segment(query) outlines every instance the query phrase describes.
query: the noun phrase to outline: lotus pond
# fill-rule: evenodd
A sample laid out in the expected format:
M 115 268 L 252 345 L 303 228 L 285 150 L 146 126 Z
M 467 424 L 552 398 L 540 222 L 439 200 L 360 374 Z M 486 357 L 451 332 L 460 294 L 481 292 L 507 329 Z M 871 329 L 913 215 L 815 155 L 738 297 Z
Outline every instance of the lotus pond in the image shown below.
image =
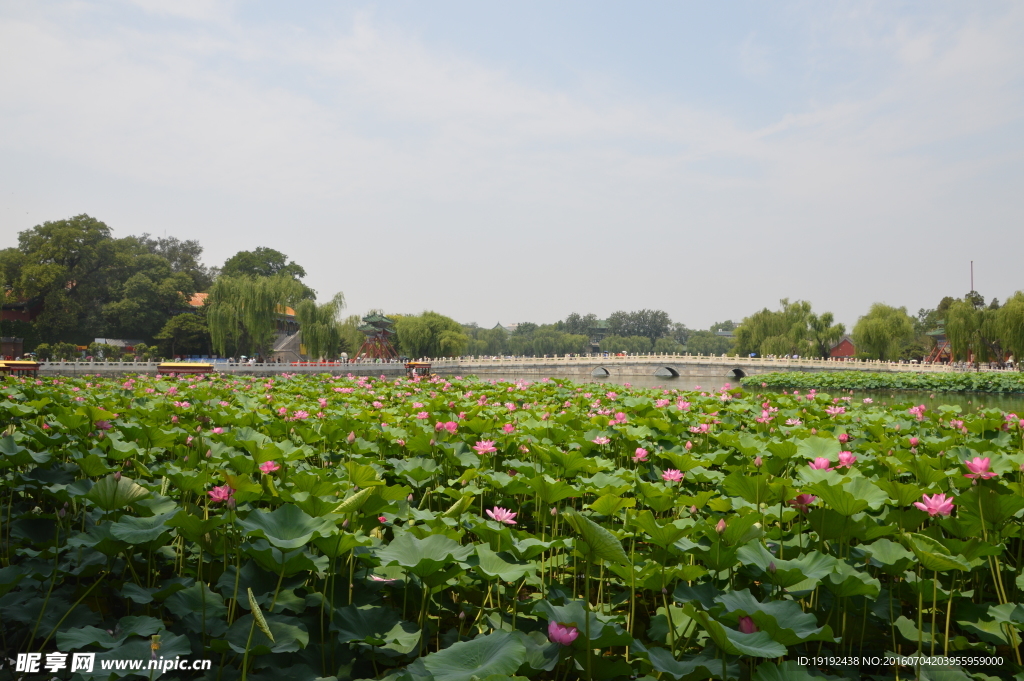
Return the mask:
M 1024 480 L 1023 419 L 999 410 L 889 405 L 817 392 L 758 395 L 753 388 L 704 392 L 584 385 L 561 380 L 493 383 L 471 379 L 381 379 L 324 375 L 276 378 L 7 379 L 0 389 L 0 647 L 7 653 L 96 653 L 96 660 L 183 658 L 212 660 L 209 672 L 143 672 L 148 678 L 498 681 L 505 679 L 961 679 L 1020 678 L 1024 623 Z M 59 672 L 33 678 L 117 679 L 130 671 L 99 669 Z

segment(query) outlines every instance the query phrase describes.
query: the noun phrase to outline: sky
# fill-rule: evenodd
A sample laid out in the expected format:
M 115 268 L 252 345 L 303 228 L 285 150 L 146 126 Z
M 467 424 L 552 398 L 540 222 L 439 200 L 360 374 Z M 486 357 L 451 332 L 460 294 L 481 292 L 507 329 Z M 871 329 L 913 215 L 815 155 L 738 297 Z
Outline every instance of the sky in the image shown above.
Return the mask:
M 1017 2 L 515 2 L 227 2 L 128 0 L 47 2 L 7 0 L 0 5 L 0 248 L 16 245 L 18 231 L 84 213 L 106 222 L 118 237 L 145 232 L 201 241 L 206 264 L 218 265 L 239 250 L 275 247 L 303 266 L 322 300 L 344 291 L 349 313 L 438 311 L 465 323 L 553 322 L 574 311 L 605 316 L 615 310 L 660 309 L 694 329 L 777 306 L 781 298 L 806 300 L 850 326 L 876 301 L 916 311 L 970 290 L 970 261 L 982 296 L 1004 299 L 1024 284 L 1024 4 Z

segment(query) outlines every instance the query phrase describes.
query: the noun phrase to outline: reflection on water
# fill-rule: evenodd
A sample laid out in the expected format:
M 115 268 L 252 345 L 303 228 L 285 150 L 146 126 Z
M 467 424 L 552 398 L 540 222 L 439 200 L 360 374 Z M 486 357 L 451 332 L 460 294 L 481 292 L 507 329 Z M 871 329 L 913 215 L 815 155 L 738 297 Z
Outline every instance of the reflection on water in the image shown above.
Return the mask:
M 943 404 L 960 405 L 965 411 L 983 408 L 995 408 L 1024 415 L 1024 394 L 968 393 L 932 393 L 921 391 L 855 391 L 851 394 L 858 400 L 868 397 L 872 399 L 876 405 L 901 407 L 912 404 L 924 404 L 931 410 Z M 581 383 L 607 385 L 623 385 L 627 383 L 632 387 L 645 389 L 654 388 L 682 390 L 716 390 L 724 386 L 737 387 L 740 381 L 732 377 L 711 375 L 693 377 L 632 376 L 625 380 L 571 376 L 558 376 L 553 374 L 551 378 L 569 378 Z M 481 377 L 485 380 L 511 381 L 520 380 L 536 381 L 539 377 L 511 374 L 498 375 L 489 374 Z M 828 394 L 836 395 L 852 393 L 835 391 Z M 769 392 L 782 392 L 775 389 Z

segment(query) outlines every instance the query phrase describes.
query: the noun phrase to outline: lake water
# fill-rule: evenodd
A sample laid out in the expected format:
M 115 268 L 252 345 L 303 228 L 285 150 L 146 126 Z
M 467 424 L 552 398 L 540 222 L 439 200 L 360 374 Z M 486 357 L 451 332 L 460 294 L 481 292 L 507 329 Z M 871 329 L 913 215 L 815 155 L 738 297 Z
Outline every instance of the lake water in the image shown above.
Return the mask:
M 872 398 L 877 405 L 923 404 L 932 409 L 942 404 L 959 405 L 965 410 L 983 408 L 996 408 L 1024 416 L 1024 394 L 970 393 L 954 393 L 911 391 L 853 391 L 854 399 Z M 579 381 L 579 376 L 562 376 L 552 375 L 551 378 L 570 378 L 579 382 L 603 385 L 622 385 L 626 383 L 635 388 L 655 388 L 683 390 L 716 390 L 727 385 L 734 388 L 740 385 L 736 379 L 719 376 L 678 377 L 640 376 L 630 377 L 629 381 L 622 381 L 605 378 L 590 378 L 584 381 Z M 486 380 L 510 381 L 519 380 L 537 381 L 537 377 L 511 374 L 503 375 L 490 374 L 480 377 Z M 839 395 L 838 390 L 828 394 Z

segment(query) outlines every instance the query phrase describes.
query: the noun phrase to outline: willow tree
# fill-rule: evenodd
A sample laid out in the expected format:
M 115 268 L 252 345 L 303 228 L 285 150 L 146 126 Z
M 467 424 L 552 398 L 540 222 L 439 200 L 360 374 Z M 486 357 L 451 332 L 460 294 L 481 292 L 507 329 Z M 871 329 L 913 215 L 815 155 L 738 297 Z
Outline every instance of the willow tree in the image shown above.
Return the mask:
M 342 338 L 340 315 L 346 304 L 344 294 L 339 292 L 329 302 L 319 305 L 312 299 L 301 300 L 295 305 L 296 319 L 300 327 L 302 340 L 306 350 L 306 355 L 311 358 L 327 358 L 337 354 Z
M 1003 353 L 1001 342 L 1001 310 L 983 307 L 983 300 L 980 304 L 970 295 L 964 299 L 955 301 L 949 307 L 946 314 L 945 331 L 950 344 L 950 349 L 954 360 L 963 360 L 979 362 L 1002 361 Z
M 207 320 L 214 349 L 220 354 L 228 354 L 229 347 L 239 351 L 248 350 L 251 354 L 266 356 L 273 345 L 277 330 L 277 318 L 284 313 L 286 308 L 298 304 L 310 290 L 300 282 L 289 276 L 277 275 L 271 277 L 233 276 L 220 276 L 211 288 L 207 304 Z
M 865 353 L 878 360 L 894 360 L 899 358 L 905 344 L 914 338 L 913 322 L 904 306 L 898 308 L 881 303 L 874 303 L 866 315 L 860 317 L 853 331 L 853 339 L 858 351 Z
M 464 354 L 470 339 L 464 332 L 461 324 L 450 318 L 434 312 L 427 311 L 417 316 L 391 316 L 396 319 L 395 326 L 400 347 L 403 354 L 410 357 L 456 357 Z
M 1021 369 L 1024 358 L 1024 291 L 1018 291 L 1008 299 L 999 312 L 999 331 L 1003 346 L 1007 352 L 1012 354 L 1018 368 Z
M 825 356 L 833 344 L 840 339 L 845 331 L 844 324 L 835 324 L 833 315 L 827 312 L 819 316 L 811 312 L 811 304 L 806 301 L 791 302 L 784 298 L 780 303 L 780 311 L 771 311 L 766 308 L 744 319 L 735 332 L 737 353 L 741 354 L 758 353 L 762 355 L 782 355 L 797 354 L 803 356 Z

